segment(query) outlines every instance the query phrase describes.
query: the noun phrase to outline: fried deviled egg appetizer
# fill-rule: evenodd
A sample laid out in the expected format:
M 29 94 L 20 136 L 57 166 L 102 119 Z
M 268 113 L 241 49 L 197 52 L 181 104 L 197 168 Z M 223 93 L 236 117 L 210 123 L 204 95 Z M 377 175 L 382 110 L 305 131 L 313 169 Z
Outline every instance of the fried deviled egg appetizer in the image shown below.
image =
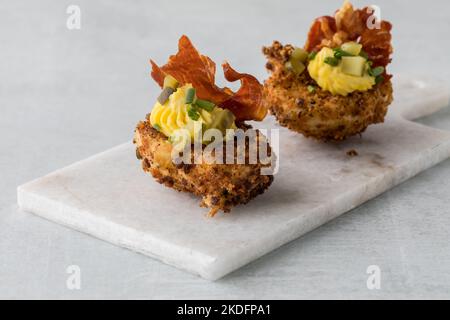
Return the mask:
M 266 67 L 271 74 L 264 84 L 264 94 L 271 113 L 275 116 L 281 125 L 300 133 L 307 137 L 312 137 L 323 141 L 336 140 L 343 140 L 350 136 L 362 133 L 369 125 L 382 122 L 393 99 L 391 76 L 386 73 L 386 66 L 390 63 L 393 50 L 391 44 L 391 24 L 386 21 L 377 21 L 372 8 L 355 9 L 347 0 L 334 16 L 319 17 L 313 22 L 305 46 L 301 48 L 283 44 L 275 40 L 271 46 L 262 48 L 268 60 Z
M 238 73 L 227 63 L 222 64 L 226 80 L 232 82 L 240 80 L 241 86 L 237 92 L 216 86 L 215 81 L 215 63 L 207 57 L 200 54 L 185 35 L 179 39 L 178 53 L 170 57 L 168 63 L 160 67 L 151 60 L 152 69 L 151 76 L 161 86 L 162 91 L 153 108 L 144 121 L 139 123 L 135 131 L 134 142 L 137 148 L 136 155 L 141 160 L 144 171 L 148 172 L 160 183 L 179 191 L 189 192 L 202 197 L 201 205 L 210 209 L 209 215 L 213 216 L 220 210 L 228 212 L 236 205 L 246 203 L 266 190 L 273 181 L 273 174 L 263 174 L 264 169 L 270 169 L 274 157 L 265 136 L 257 130 L 253 130 L 254 134 L 244 137 L 244 148 L 239 147 L 237 140 L 237 132 L 248 134 L 252 128 L 244 122 L 250 120 L 261 121 L 268 114 L 263 99 L 263 88 L 256 78 L 248 74 Z M 205 153 L 217 139 L 202 133 L 213 130 L 224 143 L 209 153 Z M 253 162 L 248 160 L 262 145 L 267 152 L 265 157 L 260 157 Z M 211 154 L 219 158 L 214 161 L 206 161 Z M 188 158 L 178 157 L 181 151 L 188 153 Z M 194 149 L 199 146 L 198 154 Z

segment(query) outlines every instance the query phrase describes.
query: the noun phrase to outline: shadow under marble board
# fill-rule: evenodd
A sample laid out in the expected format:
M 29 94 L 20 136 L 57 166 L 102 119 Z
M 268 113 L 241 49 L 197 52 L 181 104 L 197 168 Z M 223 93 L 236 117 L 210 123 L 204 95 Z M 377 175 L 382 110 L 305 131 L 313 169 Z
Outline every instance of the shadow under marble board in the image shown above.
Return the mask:
M 449 157 L 450 153 L 450 132 L 438 130 L 415 123 L 410 120 L 430 114 L 448 105 L 449 97 L 448 87 L 432 80 L 415 80 L 409 77 L 395 77 L 395 99 L 385 123 L 371 126 L 361 137 L 354 137 L 342 143 L 319 143 L 282 128 L 280 132 L 279 169 L 273 184 L 265 194 L 256 198 L 247 205 L 237 207 L 229 214 L 219 214 L 213 218 L 207 218 L 205 209 L 198 207 L 199 199 L 189 194 L 176 192 L 157 183 L 142 170 L 135 156 L 135 147 L 129 142 L 18 187 L 18 205 L 24 210 L 122 247 L 128 248 L 211 280 L 215 280 L 320 226 Z M 271 116 L 258 127 L 268 128 L 277 127 Z M 355 149 L 359 156 L 349 157 L 346 152 Z

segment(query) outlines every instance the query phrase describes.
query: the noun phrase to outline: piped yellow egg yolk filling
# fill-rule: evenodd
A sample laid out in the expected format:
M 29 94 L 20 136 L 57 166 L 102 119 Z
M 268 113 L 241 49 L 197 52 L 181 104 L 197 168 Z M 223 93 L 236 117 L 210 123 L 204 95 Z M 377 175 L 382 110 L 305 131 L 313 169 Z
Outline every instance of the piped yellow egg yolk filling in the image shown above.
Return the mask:
M 368 74 L 367 70 L 364 70 L 360 76 L 352 75 L 343 72 L 342 67 L 343 62 L 341 61 L 335 66 L 326 63 L 327 59 L 332 59 L 334 56 L 334 52 L 332 48 L 323 47 L 317 54 L 308 64 L 308 71 L 310 75 L 322 89 L 331 92 L 329 93 L 345 96 L 354 91 L 369 91 L 375 84 L 375 77 Z
M 188 90 L 192 89 L 192 84 L 188 84 L 177 88 L 163 104 L 156 102 L 151 112 L 150 121 L 153 127 L 168 137 L 172 137 L 178 129 L 184 129 L 188 131 L 192 139 L 197 138 L 197 131 L 200 129 L 204 130 L 213 128 L 218 129 L 225 133 L 226 129 L 236 129 L 234 115 L 229 111 L 216 106 L 210 111 L 200 108 L 195 108 L 195 117 L 189 112 L 189 108 L 193 108 L 190 104 L 186 104 L 186 97 Z

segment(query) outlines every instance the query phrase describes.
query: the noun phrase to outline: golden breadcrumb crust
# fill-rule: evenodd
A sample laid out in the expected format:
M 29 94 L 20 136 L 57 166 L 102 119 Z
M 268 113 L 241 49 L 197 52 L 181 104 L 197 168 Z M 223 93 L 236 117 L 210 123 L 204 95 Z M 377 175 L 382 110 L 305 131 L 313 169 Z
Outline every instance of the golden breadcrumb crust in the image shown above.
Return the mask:
M 350 136 L 362 133 L 371 124 L 384 122 L 388 107 L 393 100 L 393 92 L 391 80 L 386 80 L 379 84 L 369 91 L 363 92 L 356 91 L 346 96 L 334 95 L 327 91 L 322 90 L 309 75 L 307 71 L 298 76 L 285 69 L 284 64 L 288 60 L 293 49 L 291 45 L 284 46 L 275 40 L 272 46 L 263 48 L 263 53 L 269 58 L 265 68 L 272 74 L 264 83 L 264 97 L 271 113 L 276 117 L 280 124 L 307 137 L 312 137 L 323 141 L 336 140 L 343 140 Z M 308 91 L 308 86 L 314 86 L 314 92 Z
M 258 195 L 264 193 L 273 181 L 273 175 L 261 175 L 261 168 L 271 166 L 259 163 L 255 164 L 248 164 L 248 148 L 246 148 L 246 164 L 180 164 L 176 165 L 171 159 L 172 144 L 168 141 L 167 137 L 153 128 L 148 120 L 148 115 L 147 120 L 139 123 L 135 131 L 134 143 L 136 144 L 136 156 L 141 160 L 144 171 L 148 172 L 161 184 L 179 191 L 189 192 L 202 197 L 201 206 L 210 208 L 209 216 L 213 216 L 220 210 L 228 213 L 234 205 L 245 204 Z M 266 139 L 262 134 L 258 133 L 257 139 Z M 274 156 L 271 151 L 268 145 L 269 156 Z M 242 130 L 250 127 L 241 125 Z

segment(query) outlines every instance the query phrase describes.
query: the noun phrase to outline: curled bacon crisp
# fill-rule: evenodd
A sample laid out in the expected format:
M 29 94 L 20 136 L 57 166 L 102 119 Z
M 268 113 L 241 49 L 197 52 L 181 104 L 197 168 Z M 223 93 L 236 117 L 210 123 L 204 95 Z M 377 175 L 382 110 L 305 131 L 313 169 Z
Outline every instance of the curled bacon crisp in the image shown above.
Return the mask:
M 380 21 L 378 26 L 369 27 L 374 21 L 370 21 L 375 19 L 372 9 L 368 7 L 355 10 L 349 2 L 345 2 L 342 8 L 337 11 L 334 17 L 328 16 L 317 18 L 313 23 L 308 34 L 308 38 L 304 48 L 309 51 L 318 51 L 323 47 L 336 47 L 348 41 L 356 41 L 363 45 L 363 50 L 369 55 L 369 60 L 373 61 L 374 66 L 381 66 L 386 67 L 391 61 L 390 55 L 393 51 L 391 44 L 392 37 L 390 32 L 393 26 L 387 21 Z
M 215 83 L 215 77 L 216 65 L 209 57 L 201 55 L 192 44 L 188 37 L 183 35 L 179 40 L 178 53 L 169 57 L 169 61 L 163 66 L 159 67 L 155 62 L 151 60 L 152 70 L 151 75 L 154 80 L 162 87 L 166 75 L 171 75 L 182 85 L 190 83 L 196 89 L 196 93 L 199 98 L 213 102 L 221 107 L 226 108 L 233 112 L 238 121 L 253 120 L 262 121 L 267 113 L 267 109 L 262 98 L 262 87 L 256 78 L 248 74 L 238 73 L 227 63 L 222 64 L 225 77 L 228 81 L 233 82 L 239 80 L 241 81 L 241 88 L 235 93 L 228 88 L 220 88 Z
M 336 23 L 334 17 L 328 16 L 324 16 L 316 19 L 313 23 L 308 34 L 307 42 L 305 45 L 305 49 L 308 51 L 313 51 L 315 50 L 320 51 L 321 47 L 326 46 L 326 40 L 331 41 L 336 33 Z
M 228 109 L 234 113 L 238 120 L 255 120 L 259 121 L 263 120 L 267 113 L 267 108 L 263 102 L 262 88 L 257 79 L 251 75 L 235 71 L 227 62 L 222 65 L 224 74 L 227 81 L 232 82 L 239 80 L 241 81 L 241 86 L 239 90 L 228 99 L 219 104 L 222 107 Z M 226 90 L 232 92 L 227 87 Z

